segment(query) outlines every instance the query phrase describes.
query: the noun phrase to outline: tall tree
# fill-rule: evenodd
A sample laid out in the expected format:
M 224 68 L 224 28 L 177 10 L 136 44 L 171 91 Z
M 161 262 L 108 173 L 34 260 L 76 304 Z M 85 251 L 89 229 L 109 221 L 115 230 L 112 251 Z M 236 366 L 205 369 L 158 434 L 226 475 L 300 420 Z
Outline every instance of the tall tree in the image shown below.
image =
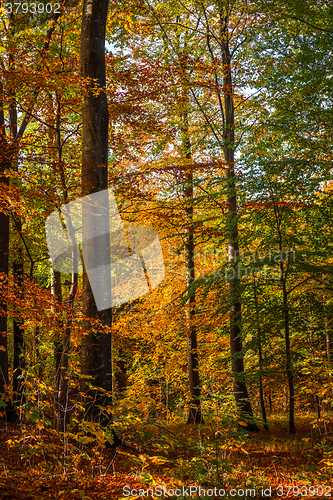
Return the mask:
M 229 27 L 232 5 L 231 1 L 224 10 L 219 3 L 218 11 L 220 28 L 220 37 L 219 41 L 221 49 L 223 69 L 223 94 L 225 123 L 223 133 L 225 169 L 225 176 L 227 183 L 227 195 L 226 199 L 227 211 L 228 251 L 229 264 L 230 314 L 230 344 L 232 372 L 234 377 L 233 387 L 236 404 L 239 411 L 243 416 L 253 419 L 252 409 L 244 376 L 244 363 L 242 353 L 241 310 L 240 279 L 238 273 L 239 245 L 238 230 L 238 218 L 235 171 L 235 146 L 234 89 L 231 64 L 232 56 L 230 49 L 230 31 Z M 248 424 L 249 430 L 256 430 L 256 424 L 250 421 Z
M 186 284 L 188 289 L 192 288 L 195 277 L 194 244 L 194 231 L 193 208 L 194 197 L 193 194 L 193 169 L 190 138 L 189 134 L 188 105 L 188 97 L 183 83 L 182 100 L 181 127 L 182 142 L 181 145 L 182 155 L 185 160 L 184 192 L 185 212 L 185 255 L 186 277 Z M 187 329 L 188 367 L 190 398 L 190 403 L 189 414 L 187 424 L 193 424 L 202 422 L 201 401 L 201 395 L 198 353 L 197 338 L 196 315 L 195 292 L 192 292 L 185 305 L 185 309 Z
M 10 167 L 12 154 L 12 149 L 6 138 L 4 110 L 4 98 L 2 86 L 0 88 L 1 95 L 0 100 L 0 161 L 0 185 L 3 192 L 9 185 L 9 176 L 8 172 Z M 7 288 L 9 248 L 9 216 L 3 202 L 0 211 L 0 270 L 2 283 L 2 287 Z M 0 364 L 1 368 L 0 377 L 0 393 L 5 394 L 8 383 L 8 361 L 7 338 L 7 307 L 6 302 L 1 303 L 0 320 Z
M 0 85 L 0 142 L 1 146 L 0 171 L 1 204 L 0 209 L 0 272 L 5 283 L 8 278 L 9 250 L 10 236 L 9 232 L 10 222 L 9 216 L 10 210 L 6 195 L 10 182 L 10 177 L 15 169 L 15 162 L 19 154 L 21 140 L 27 128 L 41 88 L 36 85 L 31 89 L 30 84 L 30 93 L 27 106 L 22 107 L 25 111 L 19 128 L 17 122 L 17 101 L 13 87 L 14 78 L 12 73 L 14 66 L 14 59 L 12 42 L 15 29 L 20 32 L 26 27 L 26 19 L 22 25 L 22 19 L 19 19 L 18 26 L 16 26 L 13 12 L 8 15 L 8 26 L 3 20 L 6 41 L 7 57 L 0 59 L 1 68 L 8 81 L 4 78 Z M 1 305 L 0 320 L 0 393 L 4 394 L 9 381 L 8 375 L 7 322 L 7 305 L 5 300 Z M 37 57 L 36 72 L 40 73 L 43 68 L 42 61 L 48 51 L 52 37 L 57 25 L 56 21 L 61 15 L 60 8 L 57 13 L 52 14 L 52 20 L 46 34 L 43 38 L 44 41 Z M 16 418 L 12 406 L 7 407 L 7 419 Z M 6 135 L 6 123 L 4 109 L 8 108 L 9 133 Z M 17 326 L 14 333 L 17 340 L 20 336 Z M 21 339 L 16 344 L 16 348 L 20 348 Z M 14 363 L 18 362 L 19 356 L 15 355 Z M 4 59 L 9 60 L 7 68 Z M 23 273 L 20 272 L 15 272 L 16 276 Z M 17 383 L 14 375 L 14 382 L 16 387 Z M 20 367 L 14 365 L 15 369 Z M 20 227 L 20 221 L 17 226 Z M 30 23 L 30 18 L 27 22 Z
M 106 24 L 109 1 L 105 0 L 85 0 L 83 6 L 81 37 L 81 77 L 86 90 L 82 110 L 83 133 L 82 138 L 82 195 L 85 196 L 108 188 L 108 110 L 106 93 L 105 42 Z M 109 400 L 99 388 L 108 391 L 112 391 L 111 352 L 111 308 L 98 312 L 86 270 L 83 275 L 83 308 L 84 320 L 81 353 L 82 390 L 85 394 L 86 415 L 94 420 L 101 418 L 101 409 Z M 83 218 L 83 232 L 92 232 L 92 226 L 93 222 L 88 215 Z M 96 328 L 96 320 L 99 320 L 102 326 Z M 102 423 L 108 423 L 108 418 L 102 417 Z M 90 389 L 90 383 L 94 388 Z

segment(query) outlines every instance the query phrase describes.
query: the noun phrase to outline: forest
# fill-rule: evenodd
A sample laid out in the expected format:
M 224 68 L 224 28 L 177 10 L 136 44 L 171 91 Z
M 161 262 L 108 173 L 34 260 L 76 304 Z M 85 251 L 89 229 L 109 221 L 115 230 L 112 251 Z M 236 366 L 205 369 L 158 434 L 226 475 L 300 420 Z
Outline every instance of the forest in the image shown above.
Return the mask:
M 333 133 L 333 4 L 331 0 L 51 0 L 2 1 L 0 9 L 0 500 L 109 500 L 147 498 L 193 499 L 256 498 L 333 498 L 333 255 Z

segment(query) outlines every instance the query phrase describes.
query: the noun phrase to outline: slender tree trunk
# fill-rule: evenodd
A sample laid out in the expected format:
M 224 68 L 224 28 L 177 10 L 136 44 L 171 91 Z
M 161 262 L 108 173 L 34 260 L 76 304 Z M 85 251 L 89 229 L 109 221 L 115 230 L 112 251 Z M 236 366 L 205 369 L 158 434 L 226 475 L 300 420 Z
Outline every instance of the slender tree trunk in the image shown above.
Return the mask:
M 117 391 L 117 397 L 123 397 L 125 393 L 127 386 L 127 364 L 125 351 L 121 345 L 118 351 L 118 358 L 116 362 L 112 363 L 116 365 L 114 371 L 114 378 Z M 112 324 L 116 321 L 118 316 L 124 311 L 126 303 L 124 303 L 113 309 Z
M 181 48 L 181 41 L 178 37 L 178 48 L 182 86 L 181 91 L 180 108 L 181 156 L 185 163 L 184 186 L 183 196 L 185 207 L 185 256 L 186 285 L 189 289 L 195 280 L 194 241 L 193 216 L 193 173 L 191 144 L 189 132 L 188 107 L 189 100 L 187 82 L 187 69 L 186 38 Z M 192 290 L 191 296 L 188 299 L 185 305 L 185 312 L 187 336 L 188 370 L 190 397 L 189 412 L 187 424 L 196 424 L 202 422 L 201 397 L 196 323 L 196 301 L 195 294 Z
M 65 305 L 67 309 L 65 323 L 63 330 L 63 334 L 60 339 L 58 335 L 55 347 L 56 367 L 56 402 L 57 424 L 57 429 L 65 432 L 69 399 L 69 387 L 68 358 L 70 350 L 70 345 L 71 327 L 73 319 L 75 298 L 78 284 L 78 249 L 75 237 L 75 232 L 69 215 L 66 224 L 72 248 L 72 270 L 71 287 Z M 63 191 L 64 204 L 69 203 L 68 194 L 68 190 L 62 156 L 63 144 L 61 136 L 61 96 L 56 92 L 56 124 L 55 128 L 58 159 L 58 167 L 60 175 L 60 180 Z M 61 276 L 59 272 L 55 272 L 55 284 L 54 295 L 58 297 L 58 300 L 62 301 L 61 292 Z
M 108 4 L 108 0 L 84 0 L 81 36 L 81 75 L 87 90 L 82 107 L 83 136 L 82 155 L 82 192 L 83 196 L 108 188 L 108 115 L 107 100 L 105 92 L 106 79 L 105 66 L 105 34 Z M 112 392 L 111 349 L 111 308 L 98 313 L 86 271 L 83 275 L 83 312 L 84 316 L 83 329 L 84 333 L 81 346 L 82 391 L 85 395 L 86 417 L 96 420 L 101 418 L 101 407 L 111 404 L 110 398 L 105 396 L 102 391 L 95 389 L 89 389 L 89 383 L 96 387 Z M 83 231 L 88 233 L 91 222 L 88 216 L 83 219 Z M 102 325 L 108 327 L 106 334 L 103 328 L 96 329 L 94 323 L 98 317 Z M 111 418 L 103 417 L 102 423 L 108 424 Z
M 68 357 L 70 350 L 70 339 L 74 305 L 78 282 L 77 265 L 77 247 L 73 246 L 73 269 L 71 287 L 65 304 L 67 308 L 65 323 L 64 327 L 60 324 L 60 329 L 63 333 L 59 336 L 59 329 L 57 328 L 55 343 L 55 407 L 58 431 L 66 432 L 66 418 L 68 409 L 69 387 L 68 364 Z M 61 280 L 61 276 L 60 272 L 55 271 L 51 289 L 53 295 L 60 304 L 62 301 Z
M 259 322 L 259 310 L 256 284 L 254 281 L 254 292 L 255 304 L 256 314 L 257 330 L 258 350 L 259 372 L 259 392 L 261 408 L 262 417 L 264 424 L 264 430 L 268 431 L 267 419 L 265 402 L 264 398 L 263 383 L 262 369 L 263 367 L 262 344 L 262 339 L 261 330 Z
M 2 299 L 0 306 L 0 394 L 6 393 L 9 380 L 8 377 L 8 362 L 7 339 L 7 302 L 6 298 L 7 290 L 8 268 L 9 244 L 9 216 L 7 215 L 5 206 L 0 206 L 0 271 L 1 279 L 5 280 L 1 284 Z M 9 179 L 5 172 L 8 167 L 8 158 L 10 154 L 7 142 L 5 137 L 3 111 L 2 105 L 0 102 L 0 185 L 6 189 L 9 185 Z
M 190 403 L 189 414 L 187 424 L 194 424 L 202 422 L 201 403 L 201 394 L 199 370 L 196 323 L 196 314 L 195 295 L 193 291 L 185 306 L 185 310 L 187 327 L 188 368 L 190 395 Z M 185 191 L 186 206 L 185 210 L 186 216 L 185 241 L 186 277 L 187 288 L 191 286 L 195 278 L 193 220 L 193 176 L 191 166 L 186 170 L 185 179 L 186 184 Z
M 24 343 L 23 322 L 22 318 L 18 316 L 13 320 L 13 345 L 14 349 L 13 366 L 13 390 L 15 395 L 16 405 L 20 405 L 23 401 L 22 386 L 22 369 L 25 365 L 24 358 L 24 351 L 23 347 Z M 20 299 L 23 299 L 23 281 L 24 271 L 22 251 L 21 245 L 17 250 L 17 254 L 13 263 L 13 275 L 15 287 Z M 15 93 L 14 89 L 10 87 L 9 122 L 9 133 L 11 142 L 14 143 L 17 132 L 17 113 Z M 20 237 L 22 233 L 22 223 L 19 217 L 19 220 L 13 220 Z M 9 57 L 10 65 L 10 71 L 15 71 L 15 62 L 12 54 L 10 53 Z M 11 182 L 16 185 L 19 184 L 19 180 L 14 178 Z M 15 164 L 16 168 L 14 169 L 18 172 L 17 158 Z
M 73 272 L 70 292 L 66 301 L 67 310 L 65 324 L 59 370 L 59 387 L 58 391 L 59 417 L 60 428 L 64 433 L 66 430 L 66 418 L 68 409 L 69 387 L 68 361 L 68 357 L 70 350 L 70 339 L 74 305 L 78 282 L 77 277 L 78 276 L 77 272 Z M 77 254 L 77 246 L 73 249 Z M 77 263 L 73 265 L 77 268 Z
M 234 130 L 235 126 L 234 117 L 233 84 L 231 70 L 231 55 L 229 50 L 228 31 L 229 18 L 220 13 L 220 39 L 223 67 L 224 124 L 224 146 L 225 176 L 227 184 L 227 218 L 229 273 L 230 307 L 230 332 L 231 366 L 234 379 L 233 388 L 237 409 L 242 419 L 246 420 L 248 430 L 257 431 L 258 429 L 254 421 L 252 409 L 248 394 L 244 372 L 243 349 L 241 331 L 241 313 L 240 280 L 238 274 L 239 247 L 238 238 L 238 219 L 236 193 L 236 180 L 234 168 L 234 151 L 235 145 Z
M 283 297 L 283 304 L 284 324 L 285 338 L 286 360 L 286 373 L 288 382 L 289 398 L 289 430 L 290 434 L 295 434 L 296 431 L 295 426 L 295 405 L 294 390 L 293 373 L 292 358 L 290 338 L 289 306 L 288 301 L 286 274 L 282 257 L 283 253 L 283 248 L 281 228 L 281 222 L 277 206 L 274 206 L 274 211 L 277 224 L 277 229 L 279 241 L 279 249 L 281 258 L 280 261 L 280 279 L 282 287 Z
M 60 390 L 61 365 L 61 361 L 63 349 L 63 341 L 62 336 L 63 322 L 58 310 L 58 305 L 62 303 L 61 273 L 58 271 L 53 271 L 51 268 L 51 293 L 53 297 L 53 303 L 52 308 L 55 320 L 54 329 L 55 327 L 54 346 L 54 354 L 55 376 L 54 380 L 55 394 L 55 412 L 56 428 L 60 430 L 61 426 L 60 421 L 59 390 Z
M 261 408 L 262 418 L 264 422 L 264 428 L 267 432 L 268 430 L 267 419 L 265 402 L 264 398 L 263 383 L 262 371 L 263 361 L 261 343 L 261 330 L 259 326 L 258 328 L 258 346 L 259 368 L 260 372 L 259 377 L 259 389 Z
M 285 336 L 286 360 L 286 371 L 288 383 L 289 393 L 289 430 L 290 434 L 295 434 L 296 430 L 295 429 L 294 394 L 293 371 L 292 363 L 292 359 L 290 339 L 289 314 L 288 301 L 285 278 L 281 278 L 283 290 L 283 308 L 284 314 Z
M 182 122 L 182 148 L 184 156 L 187 162 L 185 172 L 185 188 L 184 192 L 185 208 L 185 250 L 186 284 L 188 288 L 193 284 L 195 277 L 194 248 L 193 217 L 193 180 L 191 148 L 189 136 L 188 123 L 188 115 L 185 109 L 181 116 Z M 201 401 L 201 393 L 199 371 L 197 340 L 197 334 L 195 322 L 196 317 L 195 295 L 193 291 L 185 306 L 185 310 L 187 331 L 188 369 L 190 396 L 189 414 L 187 424 L 196 424 L 202 422 Z
M 331 333 L 329 329 L 327 318 L 326 316 L 325 319 L 325 328 L 326 346 L 326 351 L 327 359 L 328 363 L 331 363 L 332 342 L 332 338 Z
M 332 355 L 332 334 L 330 326 L 330 321 L 329 323 L 328 318 L 326 310 L 325 309 L 324 316 L 324 325 L 325 331 L 326 347 L 326 351 L 327 361 L 329 365 L 331 363 Z M 324 299 L 325 301 L 325 296 Z
M 310 340 L 312 355 L 312 364 L 315 369 L 316 364 L 315 359 L 315 351 L 313 337 L 313 333 L 312 314 L 310 317 Z M 316 391 L 313 395 L 314 395 L 314 399 L 317 411 L 318 420 L 319 419 L 321 418 L 321 404 L 320 399 Z M 317 378 L 316 375 L 314 375 L 314 379 L 316 382 Z
M 13 389 L 15 396 L 16 406 L 20 406 L 23 401 L 22 382 L 22 370 L 25 366 L 24 357 L 24 350 L 23 345 L 24 345 L 23 322 L 21 317 L 15 317 L 13 324 L 13 342 L 14 346 L 13 369 Z M 23 290 L 23 261 L 21 248 L 18 250 L 18 256 L 14 262 L 13 265 L 14 282 L 20 294 L 20 298 L 22 298 Z
M 8 402 L 7 393 L 9 381 L 8 372 L 8 345 L 7 338 L 8 334 L 7 329 L 7 295 L 9 262 L 9 216 L 7 213 L 8 207 L 1 203 L 0 208 L 0 290 L 1 294 L 0 307 L 0 397 L 5 397 Z M 13 150 L 6 137 L 3 104 L 3 90 L 1 82 L 0 85 L 0 185 L 5 191 L 9 185 L 9 172 Z M 6 417 L 8 421 L 14 420 L 16 416 L 13 406 L 7 403 L 6 410 Z
M 34 328 L 34 341 L 35 361 L 35 365 L 37 368 L 37 373 L 36 373 L 38 380 L 42 380 L 43 376 L 43 367 L 41 362 L 40 361 L 40 327 L 38 323 Z M 39 388 L 40 387 L 38 387 L 36 395 L 37 406 L 39 407 L 40 404 L 42 400 L 42 394 Z
M 185 204 L 185 255 L 186 285 L 188 289 L 194 282 L 195 276 L 194 247 L 193 214 L 193 177 L 191 143 L 189 133 L 188 108 L 188 91 L 185 83 L 187 79 L 186 70 L 186 50 L 180 50 L 180 65 L 182 78 L 180 123 L 181 137 L 181 156 L 185 160 L 184 191 L 183 195 Z M 198 351 L 197 345 L 196 316 L 195 294 L 193 291 L 185 305 L 185 311 L 187 335 L 188 370 L 190 397 L 189 412 L 187 424 L 196 424 L 202 422 L 201 403 L 201 393 L 199 372 Z M 186 48 L 186 40 L 183 48 Z

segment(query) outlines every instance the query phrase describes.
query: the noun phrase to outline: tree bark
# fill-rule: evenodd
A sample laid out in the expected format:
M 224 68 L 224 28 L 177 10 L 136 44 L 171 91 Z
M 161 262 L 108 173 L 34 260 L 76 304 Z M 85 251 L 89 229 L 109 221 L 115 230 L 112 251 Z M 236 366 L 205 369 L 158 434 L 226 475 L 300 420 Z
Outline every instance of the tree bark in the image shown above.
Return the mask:
M 220 11 L 220 39 L 223 67 L 224 126 L 224 147 L 225 175 L 227 186 L 227 194 L 226 198 L 227 206 L 228 255 L 229 267 L 230 317 L 230 333 L 231 367 L 234 379 L 233 384 L 233 389 L 236 405 L 241 418 L 247 422 L 246 426 L 249 431 L 257 431 L 258 429 L 255 423 L 245 380 L 244 372 L 243 349 L 241 331 L 241 313 L 240 280 L 238 273 L 239 246 L 238 239 L 238 219 L 236 189 L 236 180 L 234 168 L 234 158 L 235 138 L 234 134 L 235 124 L 234 117 L 233 84 L 231 70 L 231 56 L 229 48 L 228 31 L 229 18 Z
M 326 347 L 326 351 L 327 361 L 329 365 L 331 363 L 332 355 L 332 334 L 330 325 L 330 321 L 328 319 L 327 312 L 325 306 L 324 307 L 324 325 L 325 331 Z M 325 296 L 324 299 L 325 301 Z
M 295 423 L 295 409 L 294 411 L 295 404 L 294 393 L 293 370 L 290 336 L 289 309 L 287 287 L 287 279 L 286 272 L 282 258 L 283 252 L 283 245 L 281 227 L 281 220 L 278 208 L 275 204 L 274 207 L 274 211 L 276 220 L 279 243 L 279 249 L 281 258 L 280 263 L 280 279 L 282 287 L 283 297 L 283 308 L 285 338 L 286 360 L 286 373 L 288 382 L 289 400 L 289 430 L 290 434 L 296 434 Z
M 4 395 L 7 391 L 8 381 L 8 362 L 7 339 L 7 303 L 6 299 L 8 274 L 9 250 L 9 217 L 6 211 L 7 207 L 0 205 L 0 267 L 1 279 L 5 280 L 1 283 L 2 295 L 0 306 L 0 393 Z M 0 99 L 0 185 L 3 190 L 7 189 L 9 185 L 8 169 L 10 165 L 11 152 L 5 134 L 5 125 L 2 99 Z M 3 89 L 0 87 L 1 95 Z
M 262 370 L 263 366 L 262 345 L 262 339 L 261 330 L 259 322 L 259 309 L 257 291 L 256 287 L 256 283 L 254 281 L 254 290 L 255 308 L 256 312 L 257 332 L 258 350 L 259 372 L 259 392 L 261 408 L 262 417 L 264 424 L 264 429 L 268 432 L 267 418 L 263 386 L 263 381 Z
M 85 196 L 108 188 L 108 117 L 107 98 L 105 92 L 106 79 L 105 64 L 105 35 L 108 4 L 108 0 L 84 0 L 81 35 L 81 74 L 86 91 L 82 109 L 83 134 L 82 141 L 82 195 Z M 98 312 L 87 275 L 84 270 L 83 279 L 83 337 L 81 347 L 81 371 L 83 375 L 81 389 L 85 396 L 86 417 L 107 424 L 111 419 L 107 417 L 102 417 L 101 411 L 102 407 L 111 404 L 110 398 L 97 389 L 89 389 L 89 383 L 96 387 L 112 392 L 111 351 L 111 309 Z M 83 231 L 88 231 L 91 223 L 88 216 L 83 219 Z M 103 327 L 97 329 L 94 324 L 97 318 L 102 325 L 107 327 L 105 333 Z
M 13 387 L 15 403 L 16 406 L 20 406 L 23 401 L 22 382 L 22 370 L 25 366 L 24 357 L 24 350 L 23 345 L 24 345 L 23 322 L 21 317 L 15 317 L 13 324 L 13 342 L 14 346 L 13 369 Z M 18 252 L 19 254 L 13 264 L 14 281 L 21 298 L 23 293 L 23 261 L 21 248 Z
M 185 210 L 185 253 L 186 285 L 188 289 L 194 282 L 195 276 L 194 247 L 193 214 L 193 180 L 191 146 L 189 135 L 188 112 L 184 110 L 182 114 L 182 149 L 184 157 L 187 162 L 185 168 L 185 188 L 184 192 Z M 188 369 L 190 396 L 189 414 L 187 424 L 196 424 L 202 422 L 201 399 L 201 395 L 198 354 L 196 325 L 196 313 L 195 294 L 193 290 L 185 305 L 185 311 L 187 334 Z
M 22 369 L 25 365 L 23 348 L 24 344 L 23 319 L 17 314 L 13 322 L 13 345 L 14 349 L 13 364 L 13 388 L 15 403 L 17 407 L 23 402 L 22 383 Z M 17 250 L 17 254 L 13 263 L 13 273 L 14 283 L 17 293 L 22 300 L 23 296 L 23 285 L 24 269 L 22 251 L 21 245 Z M 10 88 L 9 93 L 10 97 L 9 110 L 9 131 L 10 141 L 14 143 L 17 132 L 17 114 L 15 90 Z M 14 223 L 20 237 L 22 234 L 22 222 L 13 215 Z M 15 71 L 15 61 L 12 53 L 9 54 L 10 67 L 10 71 Z M 18 186 L 20 180 L 13 178 L 10 182 Z M 18 174 L 18 169 L 17 158 L 15 158 L 15 169 Z
M 285 337 L 286 359 L 286 371 L 288 383 L 289 395 L 289 430 L 290 434 L 295 434 L 296 430 L 295 429 L 294 401 L 294 391 L 293 374 L 292 359 L 290 339 L 289 314 L 288 301 L 285 278 L 282 275 L 281 279 L 283 291 L 283 307 L 284 315 Z M 283 270 L 283 263 L 281 263 L 282 267 Z
M 8 343 L 7 320 L 7 297 L 8 283 L 9 261 L 9 236 L 10 238 L 8 207 L 5 203 L 1 203 L 0 206 L 0 303 L 0 397 L 4 398 L 6 402 L 6 418 L 9 422 L 17 419 L 17 414 L 13 405 L 9 398 L 8 389 L 9 382 L 8 369 Z M 9 186 L 9 173 L 12 161 L 15 155 L 15 146 L 7 139 L 5 129 L 5 123 L 3 107 L 3 90 L 1 82 L 0 84 L 0 186 L 5 192 Z
M 315 349 L 313 336 L 313 332 L 312 315 L 310 317 L 310 338 L 309 338 L 311 346 L 312 356 L 312 364 L 315 370 L 316 365 L 315 358 Z M 317 392 L 313 392 L 315 393 L 313 394 L 316 407 L 317 411 L 317 416 L 319 420 L 321 417 L 321 402 Z M 314 380 L 317 381 L 317 378 L 315 374 L 314 376 Z

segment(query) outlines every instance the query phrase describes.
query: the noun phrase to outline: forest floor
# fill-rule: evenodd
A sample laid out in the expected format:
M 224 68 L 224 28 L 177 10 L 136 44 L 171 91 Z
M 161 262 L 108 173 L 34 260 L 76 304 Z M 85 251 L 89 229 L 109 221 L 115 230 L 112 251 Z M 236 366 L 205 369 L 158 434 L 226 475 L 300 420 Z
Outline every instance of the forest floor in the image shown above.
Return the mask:
M 285 415 L 276 415 L 270 418 L 270 429 L 250 435 L 234 426 L 231 422 L 221 423 L 215 422 L 190 428 L 177 422 L 141 421 L 115 424 L 117 434 L 125 436 L 125 445 L 115 450 L 104 446 L 100 432 L 79 444 L 73 440 L 74 434 L 65 436 L 37 422 L 24 425 L 0 424 L 0 500 L 26 500 L 30 499 L 57 500 L 100 500 L 144 498 L 196 499 L 205 498 L 272 498 L 333 498 L 333 422 L 319 422 L 310 414 L 296 418 L 297 432 L 295 436 L 288 435 Z

